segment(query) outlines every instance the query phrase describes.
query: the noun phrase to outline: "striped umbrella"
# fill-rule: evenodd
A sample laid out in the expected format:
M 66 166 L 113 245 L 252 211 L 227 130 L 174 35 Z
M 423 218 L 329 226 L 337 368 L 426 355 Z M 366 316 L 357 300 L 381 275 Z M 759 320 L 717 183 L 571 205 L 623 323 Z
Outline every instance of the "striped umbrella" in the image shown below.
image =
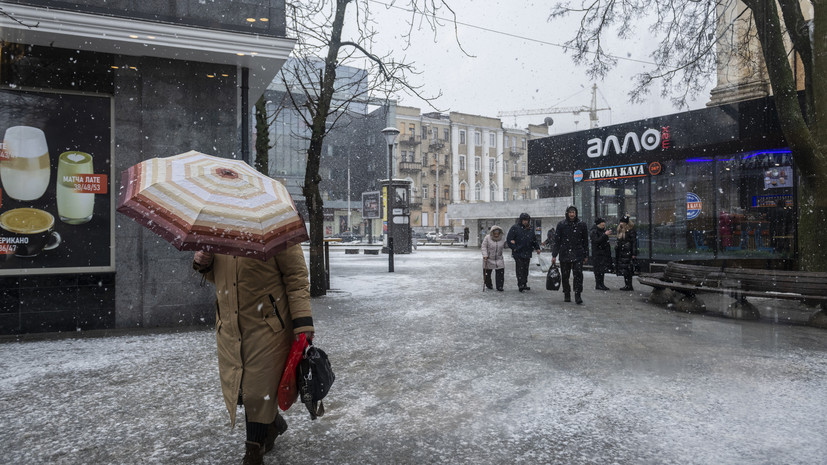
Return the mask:
M 169 157 L 148 159 L 122 172 L 117 210 L 158 234 L 180 250 L 197 250 L 266 260 L 287 247 L 308 240 L 306 229 L 286 188 L 280 183 L 258 172 L 242 161 L 215 157 L 195 151 Z

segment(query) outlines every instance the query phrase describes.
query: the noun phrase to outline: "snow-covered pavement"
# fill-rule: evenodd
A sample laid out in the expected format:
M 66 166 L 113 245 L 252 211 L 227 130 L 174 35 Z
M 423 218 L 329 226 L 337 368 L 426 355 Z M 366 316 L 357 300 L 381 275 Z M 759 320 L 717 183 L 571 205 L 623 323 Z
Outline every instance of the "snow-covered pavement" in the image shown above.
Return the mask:
M 337 379 L 325 403 L 327 415 L 313 422 L 300 404 L 285 413 L 290 428 L 264 460 L 269 464 L 499 464 L 503 463 L 544 464 L 822 464 L 827 451 L 827 332 L 818 329 L 677 313 L 645 302 L 646 288 L 632 293 L 594 291 L 591 273 L 586 273 L 585 305 L 563 304 L 561 294 L 544 291 L 540 268 L 532 267 L 529 292 L 517 293 L 512 260 L 506 257 L 506 292 L 482 291 L 479 249 L 421 248 L 412 255 L 396 255 L 394 273 L 387 273 L 387 256 L 345 255 L 343 250 L 331 251 L 331 293 L 313 301 L 318 346 L 328 351 Z M 243 455 L 243 427 L 231 431 L 219 390 L 214 336 L 209 328 L 104 337 L 9 341 L 0 344 L 0 463 L 17 464 L 235 464 Z M 611 277 L 606 282 L 613 290 L 622 286 L 621 278 Z

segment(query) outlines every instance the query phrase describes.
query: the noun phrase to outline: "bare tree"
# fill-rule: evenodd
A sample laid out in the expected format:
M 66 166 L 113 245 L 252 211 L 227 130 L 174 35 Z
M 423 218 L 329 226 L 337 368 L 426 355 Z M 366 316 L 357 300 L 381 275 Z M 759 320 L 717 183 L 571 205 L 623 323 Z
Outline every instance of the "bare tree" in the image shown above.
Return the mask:
M 799 265 L 802 270 L 827 271 L 827 249 L 822 231 L 827 213 L 827 82 L 823 77 L 827 75 L 827 4 L 821 1 L 769 0 L 610 0 L 602 2 L 577 1 L 557 4 L 552 11 L 549 21 L 574 15 L 580 18 L 580 29 L 569 42 L 576 63 L 586 65 L 592 77 L 603 77 L 617 62 L 603 46 L 612 34 L 626 40 L 636 33 L 635 25 L 649 14 L 653 17 L 650 29 L 660 40 L 652 56 L 657 68 L 653 71 L 640 74 L 630 96 L 633 101 L 644 98 L 654 82 L 662 83 L 661 96 L 671 97 L 676 104 L 685 105 L 687 96 L 696 96 L 715 75 L 717 66 L 727 66 L 722 57 L 737 61 L 741 73 L 767 73 L 782 131 L 795 159 L 800 181 L 797 200 L 799 224 Z M 804 73 L 804 105 L 799 102 L 795 74 L 796 56 Z M 812 5 L 813 19 L 806 20 L 801 4 Z M 718 21 L 721 12 L 733 12 L 730 21 Z M 756 40 L 761 49 L 756 53 L 749 43 Z
M 440 96 L 423 96 L 414 81 L 419 73 L 413 64 L 397 58 L 391 51 L 375 52 L 376 27 L 371 9 L 375 5 L 383 6 L 367 0 L 299 0 L 287 5 L 288 27 L 292 29 L 298 40 L 291 66 L 285 66 L 280 74 L 287 92 L 287 106 L 295 110 L 310 129 L 310 136 L 303 190 L 310 218 L 310 260 L 311 296 L 320 296 L 326 294 L 323 247 L 323 200 L 319 190 L 322 147 L 325 138 L 353 102 L 363 101 L 370 97 L 389 96 L 401 91 L 429 102 Z M 444 24 L 435 14 L 442 9 L 454 13 L 443 0 L 408 0 L 403 7 L 410 12 L 409 28 L 405 36 L 408 41 L 414 28 L 429 27 L 434 30 Z M 368 73 L 361 79 L 337 79 L 337 69 L 348 64 L 367 69 Z

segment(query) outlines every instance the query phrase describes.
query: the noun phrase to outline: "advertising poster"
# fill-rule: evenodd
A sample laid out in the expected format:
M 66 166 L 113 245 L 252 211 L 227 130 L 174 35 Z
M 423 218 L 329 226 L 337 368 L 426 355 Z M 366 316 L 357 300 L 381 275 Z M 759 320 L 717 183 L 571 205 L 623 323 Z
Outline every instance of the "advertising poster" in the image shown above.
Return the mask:
M 113 197 L 111 181 L 112 164 L 112 102 L 110 97 L 75 94 L 39 92 L 2 89 L 0 93 L 0 224 L 0 275 L 41 274 L 113 271 Z

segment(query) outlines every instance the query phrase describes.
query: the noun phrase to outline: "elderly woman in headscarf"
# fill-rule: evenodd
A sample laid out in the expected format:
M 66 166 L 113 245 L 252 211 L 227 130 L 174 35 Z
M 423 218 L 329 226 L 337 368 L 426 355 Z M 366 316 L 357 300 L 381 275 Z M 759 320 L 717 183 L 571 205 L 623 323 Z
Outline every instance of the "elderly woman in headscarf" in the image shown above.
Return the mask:
M 504 260 L 503 253 L 506 243 L 505 236 L 501 227 L 494 225 L 484 239 L 481 246 L 481 250 L 483 259 L 484 277 L 485 286 L 489 289 L 493 288 L 491 277 L 492 269 L 495 273 L 496 287 L 498 291 L 503 291 L 504 283 Z

